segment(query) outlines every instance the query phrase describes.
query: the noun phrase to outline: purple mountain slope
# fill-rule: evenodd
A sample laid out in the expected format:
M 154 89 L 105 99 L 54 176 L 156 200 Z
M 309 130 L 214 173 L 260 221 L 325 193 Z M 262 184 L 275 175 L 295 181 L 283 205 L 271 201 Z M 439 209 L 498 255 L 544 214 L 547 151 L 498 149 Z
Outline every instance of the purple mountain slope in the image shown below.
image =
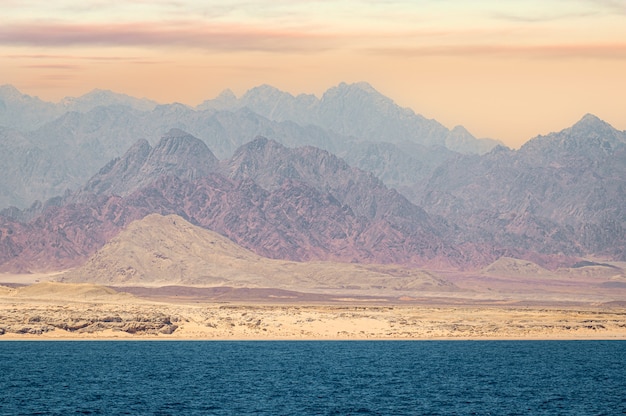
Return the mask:
M 502 247 L 516 246 L 545 253 L 564 253 L 572 255 L 598 255 L 626 261 L 626 155 L 626 133 L 618 131 L 594 116 L 588 115 L 569 129 L 532 139 L 518 151 L 499 148 L 482 157 L 472 156 L 460 156 L 436 170 L 422 194 L 421 204 L 428 212 L 437 213 L 458 224 L 476 241 L 491 241 Z

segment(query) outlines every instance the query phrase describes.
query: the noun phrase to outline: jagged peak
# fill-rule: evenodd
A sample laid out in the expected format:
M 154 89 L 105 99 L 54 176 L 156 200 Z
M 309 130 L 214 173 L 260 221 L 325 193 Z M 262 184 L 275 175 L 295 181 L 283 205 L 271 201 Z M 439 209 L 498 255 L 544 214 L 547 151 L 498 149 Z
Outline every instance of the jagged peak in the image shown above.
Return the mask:
M 502 144 L 497 144 L 486 154 L 499 154 L 511 152 L 511 149 L 508 147 Z
M 0 94 L 4 95 L 15 96 L 19 95 L 19 96 L 23 95 L 17 88 L 12 85 L 8 84 L 5 84 L 0 86 Z
M 259 150 L 269 148 L 279 148 L 281 149 L 286 147 L 281 144 L 273 139 L 269 139 L 263 136 L 256 136 L 253 140 L 246 144 L 241 147 L 243 148 L 253 150 Z
M 369 93 L 379 93 L 372 85 L 367 82 L 363 81 L 359 82 L 357 82 L 350 85 L 353 87 L 365 91 Z
M 204 141 L 184 131 L 174 128 L 158 142 L 150 153 L 147 161 L 147 165 L 144 169 L 145 173 L 151 170 L 160 171 L 166 169 L 169 174 L 181 175 L 186 178 L 205 176 L 215 168 L 219 161 L 209 148 Z
M 124 93 L 121 93 L 106 89 L 96 88 L 77 98 L 79 99 L 92 98 L 103 99 L 101 98 L 114 99 L 116 98 L 120 99 L 136 100 L 140 101 L 148 99 L 134 97 Z
M 573 125 L 558 132 L 554 132 L 547 135 L 540 135 L 530 140 L 523 145 L 519 150 L 525 150 L 538 148 L 540 149 L 546 146 L 557 146 L 571 150 L 578 148 L 587 151 L 586 145 L 597 146 L 599 142 L 606 143 L 602 146 L 612 147 L 611 143 L 621 142 L 625 142 L 625 135 L 597 116 L 587 113 L 580 120 Z
M 351 83 L 342 82 L 337 86 L 333 88 L 340 90 L 360 90 L 369 93 L 376 94 L 380 94 L 370 83 L 363 81 L 359 82 Z
M 611 141 L 616 139 L 621 133 L 607 122 L 592 114 L 587 114 L 571 127 L 560 132 L 564 133 L 573 138 L 600 138 Z M 618 138 L 617 141 L 623 141 L 623 138 Z
M 122 96 L 129 97 L 127 94 L 119 93 L 109 90 L 105 89 L 95 88 L 90 91 L 82 95 L 81 97 L 98 96 L 102 96 L 117 95 Z
M 237 160 L 243 158 L 245 159 L 250 157 L 254 158 L 260 155 L 265 155 L 279 152 L 284 149 L 286 149 L 286 147 L 274 140 L 259 135 L 252 140 L 240 146 L 234 153 L 232 160 Z
M 174 138 L 192 136 L 195 140 L 195 137 L 189 133 L 182 130 L 178 128 L 171 128 L 167 133 L 162 136 L 162 139 Z
M 227 88 L 221 92 L 220 92 L 216 98 L 216 99 L 221 100 L 237 100 L 237 97 L 232 90 Z
M 587 113 L 576 123 L 572 127 L 573 131 L 574 130 L 582 128 L 586 129 L 590 128 L 600 128 L 598 127 L 605 128 L 609 127 L 612 129 L 613 127 L 608 123 L 593 114 Z
M 249 90 L 243 95 L 242 100 L 246 100 L 252 98 L 260 96 L 285 96 L 294 97 L 289 93 L 281 90 L 277 88 L 267 84 L 262 84 L 262 85 L 254 87 Z
M 456 125 L 450 132 L 450 133 L 458 136 L 471 136 L 473 139 L 473 136 L 465 127 L 461 125 Z
M 164 104 L 159 104 L 154 107 L 154 110 L 158 112 L 175 111 L 193 111 L 193 108 L 185 104 L 177 102 L 172 102 L 174 103 Z
M 128 153 L 135 150 L 146 149 L 152 150 L 151 149 L 151 147 L 149 143 L 146 139 L 142 138 L 140 139 L 139 139 L 131 146 L 127 152 Z
M 365 93 L 369 95 L 375 95 L 379 96 L 384 97 L 381 93 L 371 86 L 369 83 L 365 82 L 349 83 L 342 82 L 334 87 L 329 88 L 324 94 L 323 97 L 330 97 L 336 95 L 343 95 L 352 93 L 356 92 L 361 93 Z
M 203 141 L 188 133 L 177 128 L 172 128 L 167 134 L 162 137 L 158 144 L 154 147 L 153 152 L 156 153 L 172 154 L 191 151 L 197 155 L 204 154 L 211 154 L 212 158 L 216 159 L 208 147 Z
M 22 92 L 14 86 L 10 84 L 5 84 L 0 87 L 0 96 L 11 99 L 26 100 L 32 100 L 42 102 L 47 104 L 51 104 L 42 100 L 37 96 L 31 96 Z
M 136 141 L 125 153 L 121 158 L 122 160 L 134 158 L 138 156 L 145 158 L 153 149 L 147 140 L 142 138 Z M 115 159 L 108 163 L 110 164 L 115 161 Z

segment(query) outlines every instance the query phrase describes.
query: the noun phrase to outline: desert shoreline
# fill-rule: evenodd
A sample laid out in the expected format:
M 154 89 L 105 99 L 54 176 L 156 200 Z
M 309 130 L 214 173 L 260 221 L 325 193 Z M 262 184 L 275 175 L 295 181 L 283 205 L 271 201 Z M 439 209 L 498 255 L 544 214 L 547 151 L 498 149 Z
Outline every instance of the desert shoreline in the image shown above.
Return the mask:
M 337 294 L 330 299 L 276 299 L 274 292 L 228 291 L 228 298 L 221 291 L 218 298 L 187 297 L 177 288 L 175 292 L 151 291 L 152 295 L 141 296 L 98 285 L 49 282 L 17 287 L 0 286 L 0 340 L 176 340 L 259 341 L 300 340 L 304 341 L 383 340 L 626 340 L 626 308 L 622 302 L 559 302 L 543 301 L 537 302 L 503 300 L 485 304 L 485 299 L 444 299 L 437 297 L 407 301 L 383 299 L 360 299 Z M 211 292 L 197 292 L 208 296 Z M 256 297 L 242 299 L 242 295 Z
M 405 306 L 358 306 L 282 305 L 278 306 L 258 305 L 168 305 L 147 303 L 142 305 L 97 304 L 28 304 L 13 305 L 10 311 L 2 305 L 0 312 L 2 316 L 0 340 L 87 340 L 118 341 L 139 340 L 162 341 L 174 340 L 183 341 L 314 341 L 467 340 L 626 340 L 626 310 L 572 310 L 537 308 L 512 309 L 508 308 L 440 308 Z

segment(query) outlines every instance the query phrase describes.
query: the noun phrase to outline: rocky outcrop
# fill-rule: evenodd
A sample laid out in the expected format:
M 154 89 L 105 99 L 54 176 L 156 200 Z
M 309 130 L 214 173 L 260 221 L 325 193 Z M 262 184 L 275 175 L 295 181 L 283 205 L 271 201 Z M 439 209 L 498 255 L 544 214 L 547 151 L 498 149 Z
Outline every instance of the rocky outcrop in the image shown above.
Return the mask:
M 4 319 L 0 327 L 0 335 L 41 335 L 56 330 L 78 335 L 101 333 L 105 331 L 122 332 L 134 335 L 169 335 L 174 333 L 179 326 L 168 316 L 157 313 L 142 315 L 134 315 L 127 312 L 112 315 L 105 313 L 87 313 L 79 310 L 69 311 L 64 314 L 46 314 L 37 315 L 35 311 L 25 310 L 17 316 L 12 314 Z M 34 314 L 25 320 L 20 318 L 25 313 Z

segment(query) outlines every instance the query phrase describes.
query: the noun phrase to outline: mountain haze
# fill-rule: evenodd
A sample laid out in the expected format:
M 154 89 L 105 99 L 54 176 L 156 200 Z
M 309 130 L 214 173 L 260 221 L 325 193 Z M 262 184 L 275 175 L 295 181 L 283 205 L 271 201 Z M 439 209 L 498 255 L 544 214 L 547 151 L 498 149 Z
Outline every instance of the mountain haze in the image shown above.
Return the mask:
M 52 121 L 66 113 L 72 112 L 85 113 L 101 106 L 123 106 L 143 111 L 152 111 L 158 103 L 147 99 L 139 99 L 123 94 L 115 93 L 111 91 L 96 89 L 80 97 L 66 97 L 57 103 L 46 102 L 38 98 L 23 94 L 12 85 L 1 85 L 0 90 L 0 126 L 10 127 L 22 131 L 29 131 L 34 130 Z
M 531 263 L 549 270 L 589 261 L 626 261 L 626 135 L 590 113 L 569 128 L 530 140 L 517 151 L 498 145 L 484 154 L 471 134 L 460 126 L 451 130 L 402 108 L 364 83 L 332 87 L 320 99 L 310 95 L 293 96 L 269 86 L 256 87 L 239 98 L 228 91 L 196 108 L 178 104 L 157 105 L 100 90 L 62 105 L 82 109 L 51 116 L 62 104 L 49 104 L 8 87 L 1 87 L 3 121 L 26 111 L 25 117 L 53 118 L 29 130 L 0 125 L 0 159 L 6 172 L 0 179 L 0 271 L 27 272 L 59 270 L 80 265 L 130 224 L 151 214 L 177 215 L 189 223 L 217 233 L 261 257 L 291 261 L 330 261 L 365 264 L 400 264 L 410 266 L 481 270 L 490 264 L 507 268 Z M 451 145 L 451 139 L 475 149 L 468 151 Z
M 413 177 L 422 182 L 434 169 L 434 162 L 442 159 L 443 149 L 451 149 L 465 153 L 484 153 L 495 145 L 494 141 L 477 140 L 461 126 L 450 131 L 432 119 L 428 120 L 408 109 L 401 108 L 365 83 L 339 85 L 330 89 L 319 99 L 310 95 L 293 96 L 269 86 L 254 87 L 238 100 L 229 90 L 195 108 L 178 103 L 159 105 L 153 102 L 107 91 L 95 90 L 81 97 L 65 99 L 58 103 L 49 103 L 21 93 L 11 86 L 0 87 L 0 125 L 21 135 L 19 145 L 22 151 L 15 153 L 8 143 L 0 142 L 0 163 L 37 166 L 16 179 L 5 176 L 0 181 L 0 187 L 13 191 L 0 195 L 0 207 L 16 206 L 22 210 L 38 200 L 43 201 L 83 186 L 83 178 L 94 175 L 98 168 L 114 158 L 119 157 L 140 138 L 155 146 L 154 138 L 165 136 L 172 129 L 179 129 L 200 138 L 219 159 L 230 158 L 237 148 L 258 136 L 268 137 L 290 147 L 309 145 L 327 150 L 351 161 L 358 167 L 379 174 L 386 173 L 383 179 L 388 186 L 408 190 Z M 385 163 L 388 152 L 402 154 L 408 148 L 420 148 L 414 158 L 401 165 L 387 164 L 384 172 L 376 167 Z M 378 143 L 386 145 L 386 150 L 380 154 L 372 153 Z M 368 151 L 369 161 L 363 161 L 358 155 Z
M 377 91 L 369 83 L 361 82 L 353 84 L 342 83 L 326 91 L 320 99 L 312 95 L 301 94 L 295 97 L 268 85 L 252 88 L 237 101 L 232 93 L 226 92 L 214 99 L 206 101 L 197 107 L 201 109 L 218 108 L 227 108 L 234 109 L 247 107 L 256 113 L 274 121 L 292 121 L 304 126 L 315 125 L 342 135 L 356 138 L 360 141 L 388 142 L 392 143 L 413 142 L 426 146 L 439 145 L 463 153 L 485 153 L 499 142 L 487 139 L 477 140 L 466 130 L 460 127 L 450 131 L 438 122 L 429 120 L 407 108 L 400 107 Z
M 626 132 L 618 131 L 596 117 L 588 115 L 570 128 L 531 140 L 518 151 L 498 148 L 483 156 L 460 156 L 436 169 L 423 192 L 420 205 L 430 212 L 439 214 L 463 226 L 474 241 L 494 241 L 502 247 L 515 246 L 533 249 L 543 253 L 551 252 L 582 256 L 592 253 L 622 260 L 626 258 L 626 153 Z

